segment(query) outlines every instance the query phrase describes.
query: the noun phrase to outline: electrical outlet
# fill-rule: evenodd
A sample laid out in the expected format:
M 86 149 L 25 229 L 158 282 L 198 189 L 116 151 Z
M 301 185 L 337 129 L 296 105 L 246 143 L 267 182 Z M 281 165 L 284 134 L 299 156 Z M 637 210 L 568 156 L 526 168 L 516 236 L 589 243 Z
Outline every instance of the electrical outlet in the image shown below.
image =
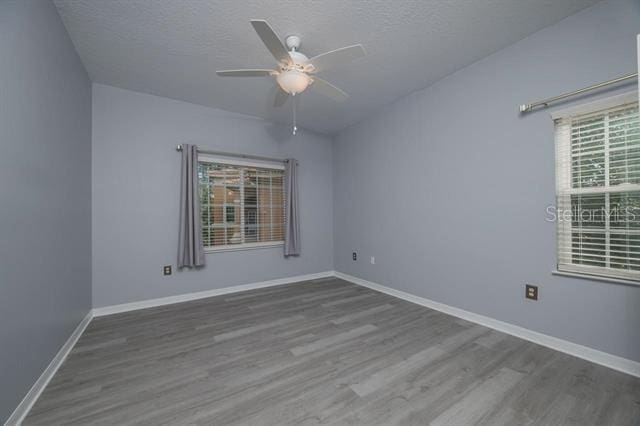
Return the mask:
M 525 298 L 533 300 L 538 300 L 538 286 L 537 286 L 526 284 L 525 294 Z
M 352 254 L 352 260 L 355 261 L 357 260 L 357 254 L 358 253 L 354 252 Z
M 166 275 L 171 275 L 172 273 L 172 267 L 171 265 L 167 265 L 163 267 L 163 273 L 166 277 Z
M 375 264 L 375 257 L 372 256 L 370 259 L 370 262 L 372 265 Z

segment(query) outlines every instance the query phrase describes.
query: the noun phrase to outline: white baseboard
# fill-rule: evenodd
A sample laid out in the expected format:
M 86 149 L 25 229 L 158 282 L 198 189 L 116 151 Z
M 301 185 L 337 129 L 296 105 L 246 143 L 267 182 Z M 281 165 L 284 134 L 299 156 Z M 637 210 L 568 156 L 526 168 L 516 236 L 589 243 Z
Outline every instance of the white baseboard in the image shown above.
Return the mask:
M 90 311 L 79 324 L 63 345 L 55 356 L 7 420 L 5 426 L 20 425 L 52 378 L 64 361 L 90 322 L 93 316 L 91 311 Z
M 542 345 L 561 352 L 635 376 L 640 378 L 640 362 L 634 361 L 548 335 L 461 309 L 391 288 L 340 272 L 335 272 L 335 276 L 344 280 L 420 305 L 508 334 Z
M 334 271 L 327 271 L 323 272 L 289 277 L 241 285 L 226 287 L 223 288 L 183 294 L 153 299 L 96 308 L 93 309 L 93 315 L 97 317 L 148 308 L 178 303 L 216 296 L 275 286 L 297 282 L 330 277 L 334 276 Z

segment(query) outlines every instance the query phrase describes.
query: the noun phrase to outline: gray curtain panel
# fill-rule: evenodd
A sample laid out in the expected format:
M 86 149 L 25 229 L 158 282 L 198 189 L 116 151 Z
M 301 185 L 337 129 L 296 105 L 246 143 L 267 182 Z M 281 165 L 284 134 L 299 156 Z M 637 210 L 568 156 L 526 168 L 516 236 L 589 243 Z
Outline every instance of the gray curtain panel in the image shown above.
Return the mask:
M 299 206 L 298 205 L 298 162 L 294 159 L 288 159 L 285 164 L 285 196 L 286 200 L 285 223 L 285 236 L 284 253 L 285 257 L 300 255 L 301 246 L 300 241 Z
M 197 145 L 182 144 L 181 182 L 180 211 L 179 245 L 178 243 L 178 268 L 203 266 L 205 262 L 204 250 L 201 235 L 200 205 L 198 187 L 198 160 Z

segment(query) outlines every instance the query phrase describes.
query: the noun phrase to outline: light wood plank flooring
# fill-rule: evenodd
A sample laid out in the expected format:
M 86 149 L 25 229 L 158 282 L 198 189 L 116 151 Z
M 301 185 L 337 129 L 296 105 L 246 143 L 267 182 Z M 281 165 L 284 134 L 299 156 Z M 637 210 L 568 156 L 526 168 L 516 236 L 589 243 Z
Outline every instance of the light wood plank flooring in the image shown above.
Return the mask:
M 410 303 L 333 278 L 292 284 L 98 318 L 94 319 L 25 420 L 25 425 L 92 424 L 117 425 L 141 424 L 272 425 L 295 424 L 519 425 L 523 424 L 630 425 L 640 423 L 640 379 L 636 378 Z

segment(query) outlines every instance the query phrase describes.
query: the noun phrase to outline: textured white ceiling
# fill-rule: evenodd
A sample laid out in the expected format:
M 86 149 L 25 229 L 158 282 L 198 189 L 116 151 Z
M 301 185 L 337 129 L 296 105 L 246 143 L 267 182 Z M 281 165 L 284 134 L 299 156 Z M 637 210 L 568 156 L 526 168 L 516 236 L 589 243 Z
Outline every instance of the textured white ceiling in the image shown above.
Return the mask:
M 55 0 L 61 16 L 93 81 L 287 123 L 291 122 L 290 102 L 278 110 L 272 106 L 275 83 L 266 78 L 224 78 L 214 75 L 217 69 L 254 68 L 272 68 L 274 61 L 249 24 L 249 19 L 266 19 L 281 37 L 295 33 L 302 37 L 301 51 L 309 57 L 347 45 L 362 43 L 368 52 L 367 56 L 345 67 L 319 74 L 350 93 L 350 99 L 340 105 L 310 90 L 299 97 L 298 126 L 330 134 L 358 121 L 374 111 L 404 95 L 429 85 L 448 74 L 592 4 L 598 0 L 325 0 L 321 1 L 231 0 Z

